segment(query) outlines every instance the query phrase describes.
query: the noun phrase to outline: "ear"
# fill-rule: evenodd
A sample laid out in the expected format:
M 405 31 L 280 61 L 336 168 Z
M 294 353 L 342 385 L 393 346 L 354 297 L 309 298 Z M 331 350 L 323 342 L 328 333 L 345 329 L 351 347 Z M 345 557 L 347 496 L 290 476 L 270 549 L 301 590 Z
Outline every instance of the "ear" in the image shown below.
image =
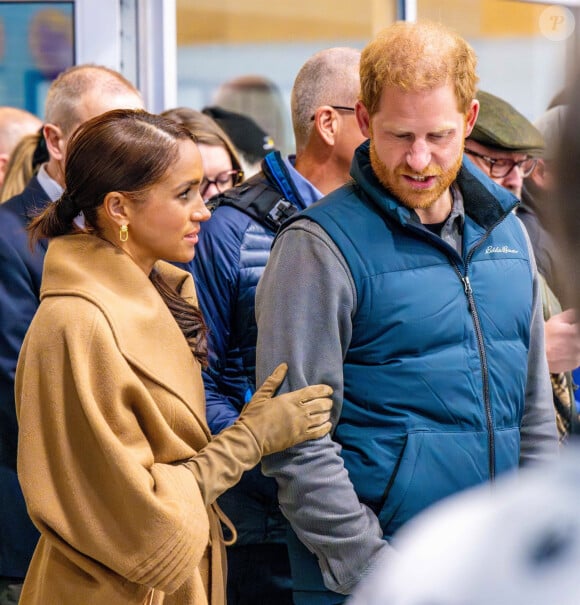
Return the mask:
M 324 105 L 317 108 L 314 115 L 314 127 L 318 133 L 319 137 L 328 145 L 334 145 L 336 132 L 338 127 L 338 121 L 331 107 L 326 105 Z
M 4 153 L 0 153 L 0 186 L 3 182 L 6 174 L 6 169 L 9 159 L 9 154 Z
M 540 189 L 549 189 L 551 183 L 550 182 L 548 171 L 545 163 L 543 159 L 539 158 L 535 167 L 532 173 L 529 177 Z
M 465 138 L 467 138 L 471 133 L 475 125 L 479 111 L 479 101 L 475 99 L 471 102 L 470 108 L 466 115 L 466 119 Z
M 370 116 L 366 108 L 360 99 L 355 105 L 355 115 L 360 129 L 362 133 L 365 138 L 370 138 Z
M 65 144 L 61 129 L 56 125 L 47 123 L 43 127 L 43 133 L 48 151 L 50 156 L 56 160 L 60 161 L 64 160 Z
M 129 224 L 130 220 L 130 201 L 123 193 L 113 191 L 107 194 L 104 199 L 103 204 L 104 215 L 109 222 L 113 223 L 118 227 Z

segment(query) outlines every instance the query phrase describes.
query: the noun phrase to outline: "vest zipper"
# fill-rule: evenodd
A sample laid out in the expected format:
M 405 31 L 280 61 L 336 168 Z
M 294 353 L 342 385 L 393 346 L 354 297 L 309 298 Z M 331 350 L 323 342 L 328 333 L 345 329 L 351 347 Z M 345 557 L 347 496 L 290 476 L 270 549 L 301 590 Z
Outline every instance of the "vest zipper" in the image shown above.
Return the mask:
M 468 274 L 469 265 L 472 258 L 477 249 L 479 249 L 488 238 L 493 229 L 503 221 L 509 214 L 515 206 L 514 205 L 489 227 L 483 235 L 470 249 L 465 260 L 465 275 L 462 274 L 456 262 L 451 257 L 450 260 L 456 272 L 463 283 L 465 292 L 473 320 L 480 355 L 483 383 L 484 404 L 488 428 L 489 466 L 490 480 L 494 481 L 495 475 L 495 441 L 493 419 L 489 390 L 489 376 L 486 353 L 481 325 Z
M 489 378 L 487 360 L 482 330 L 479 317 L 466 267 L 466 274 L 462 275 L 454 260 L 453 262 L 454 268 L 463 283 L 465 292 L 472 317 L 478 345 L 482 372 L 484 405 L 488 430 L 488 447 L 489 457 L 488 461 L 489 467 L 490 479 L 493 480 L 495 476 L 495 441 L 493 425 L 493 419 L 489 391 Z
M 475 252 L 486 241 L 490 234 L 510 213 L 517 204 L 516 203 L 491 225 L 469 251 L 464 263 L 466 274 L 462 274 L 457 262 L 450 254 L 447 248 L 452 248 L 443 240 L 435 236 L 432 241 L 446 254 L 454 270 L 463 284 L 473 322 L 479 349 L 483 383 L 484 406 L 488 431 L 488 460 L 490 480 L 495 480 L 495 440 L 491 404 L 489 390 L 489 375 L 483 333 L 468 274 L 469 263 Z M 425 238 L 425 231 L 410 225 L 411 230 L 421 234 L 421 237 Z M 427 240 L 431 238 L 432 234 L 428 232 Z

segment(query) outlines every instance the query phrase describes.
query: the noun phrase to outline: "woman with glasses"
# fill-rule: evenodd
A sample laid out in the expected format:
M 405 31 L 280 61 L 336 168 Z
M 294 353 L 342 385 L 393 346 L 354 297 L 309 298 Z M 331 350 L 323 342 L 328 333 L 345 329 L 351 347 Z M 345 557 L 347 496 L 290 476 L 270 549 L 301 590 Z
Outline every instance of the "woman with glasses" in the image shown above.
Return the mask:
M 244 175 L 238 155 L 231 140 L 218 124 L 210 117 L 198 111 L 185 107 L 180 107 L 165 111 L 162 115 L 184 126 L 193 134 L 202 157 L 204 176 L 200 188 L 201 195 L 206 204 L 212 197 L 242 182 Z

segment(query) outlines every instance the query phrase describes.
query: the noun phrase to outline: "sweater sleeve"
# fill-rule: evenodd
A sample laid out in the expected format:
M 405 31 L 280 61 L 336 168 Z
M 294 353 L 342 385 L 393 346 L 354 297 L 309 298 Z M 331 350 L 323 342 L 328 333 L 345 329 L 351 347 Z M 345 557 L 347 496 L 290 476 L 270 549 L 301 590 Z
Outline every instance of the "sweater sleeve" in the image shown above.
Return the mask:
M 169 593 L 173 592 L 190 576 L 192 567 L 198 565 L 208 544 L 209 520 L 199 487 L 186 466 L 155 458 L 151 445 L 152 439 L 164 439 L 166 426 L 157 404 L 145 383 L 120 353 L 108 323 L 100 311 L 83 299 L 62 297 L 45 301 L 41 323 L 34 322 L 26 338 L 19 361 L 16 380 L 17 411 L 20 428 L 18 460 L 18 472 L 31 518 L 47 539 L 92 559 L 132 582 L 149 586 Z
M 334 389 L 333 425 L 341 414 L 343 390 L 343 358 L 350 341 L 352 327 L 351 319 L 356 303 L 355 288 L 344 260 L 332 242 L 320 228 L 304 218 L 295 222 L 280 235 L 273 248 L 266 269 L 258 286 L 256 313 L 258 324 L 257 383 L 261 383 L 280 362 L 288 362 L 289 370 L 281 391 L 293 390 L 310 384 L 327 383 Z M 348 594 L 373 565 L 378 553 L 389 546 L 382 538 L 382 530 L 374 513 L 359 501 L 342 460 L 339 447 L 329 436 L 309 441 L 263 460 L 264 474 L 277 478 L 280 506 L 300 540 L 317 556 L 326 586 L 333 591 Z
M 558 454 L 558 439 L 552 391 L 545 349 L 544 321 L 540 287 L 538 273 L 530 240 L 525 229 L 522 224 L 522 229 L 527 240 L 533 275 L 533 312 L 530 330 L 530 340 L 528 356 L 528 367 L 525 398 L 525 406 L 521 429 L 520 465 L 525 465 L 533 462 L 549 460 L 555 458 Z

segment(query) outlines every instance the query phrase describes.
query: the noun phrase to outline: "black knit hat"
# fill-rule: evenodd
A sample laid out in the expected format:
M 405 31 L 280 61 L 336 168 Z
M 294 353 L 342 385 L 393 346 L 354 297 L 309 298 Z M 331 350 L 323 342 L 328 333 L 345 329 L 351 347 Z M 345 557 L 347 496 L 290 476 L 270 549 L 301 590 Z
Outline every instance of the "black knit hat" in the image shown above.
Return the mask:
M 253 163 L 261 160 L 271 151 L 275 148 L 274 142 L 271 136 L 266 133 L 253 119 L 248 116 L 227 110 L 218 106 L 212 106 L 201 109 L 203 113 L 214 119 L 230 138 L 235 146 L 244 156 L 248 161 Z

